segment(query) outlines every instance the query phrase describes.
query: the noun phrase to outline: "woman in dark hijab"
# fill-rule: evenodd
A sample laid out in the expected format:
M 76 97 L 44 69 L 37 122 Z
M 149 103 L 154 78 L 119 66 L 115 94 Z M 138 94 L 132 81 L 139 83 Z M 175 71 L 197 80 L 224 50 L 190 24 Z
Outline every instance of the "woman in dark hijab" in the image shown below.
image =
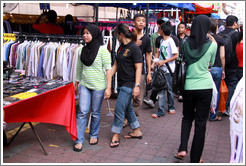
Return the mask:
M 111 94 L 111 58 L 110 54 L 106 48 L 102 46 L 103 44 L 102 34 L 97 26 L 93 24 L 86 26 L 83 32 L 83 37 L 86 44 L 82 49 L 81 53 L 80 58 L 78 58 L 76 75 L 75 92 L 76 95 L 79 95 L 79 110 L 77 110 L 76 118 L 77 120 L 77 138 L 74 145 L 74 151 L 78 152 L 82 150 L 82 145 L 84 141 L 84 136 L 87 120 L 87 116 L 91 106 L 91 120 L 90 131 L 89 135 L 90 139 L 89 144 L 94 145 L 98 143 L 99 137 L 98 139 L 100 123 L 101 107 L 102 102 L 104 98 L 109 98 Z M 106 75 L 104 74 L 106 70 Z
M 215 58 L 217 49 L 217 45 L 215 41 L 212 36 L 207 34 L 209 30 L 210 26 L 210 21 L 208 16 L 202 15 L 198 15 L 194 20 L 191 29 L 191 34 L 187 41 L 184 45 L 184 56 L 188 64 L 186 76 L 183 106 L 183 114 L 181 130 L 181 141 L 178 152 L 175 156 L 176 158 L 181 159 L 186 156 L 188 142 L 193 121 L 195 120 L 195 130 L 192 144 L 190 153 L 190 162 L 195 163 L 202 162 L 200 161 L 204 145 L 205 139 L 206 124 L 208 117 L 212 96 L 212 90 L 213 86 L 212 82 L 212 78 L 209 72 L 209 65 L 213 65 Z

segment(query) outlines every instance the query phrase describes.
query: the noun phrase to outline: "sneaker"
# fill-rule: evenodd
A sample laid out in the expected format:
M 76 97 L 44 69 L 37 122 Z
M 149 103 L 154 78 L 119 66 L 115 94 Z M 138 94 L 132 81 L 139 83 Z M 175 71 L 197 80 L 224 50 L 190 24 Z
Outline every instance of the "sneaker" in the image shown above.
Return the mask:
M 226 116 L 230 116 L 230 114 L 228 110 L 225 110 L 224 115 Z
M 178 98 L 179 103 L 180 102 L 183 102 L 183 97 L 180 95 Z
M 175 114 L 176 113 L 175 110 L 169 110 L 169 114 Z
M 144 99 L 143 102 L 147 105 L 152 108 L 156 107 L 155 106 L 154 102 L 150 99 Z

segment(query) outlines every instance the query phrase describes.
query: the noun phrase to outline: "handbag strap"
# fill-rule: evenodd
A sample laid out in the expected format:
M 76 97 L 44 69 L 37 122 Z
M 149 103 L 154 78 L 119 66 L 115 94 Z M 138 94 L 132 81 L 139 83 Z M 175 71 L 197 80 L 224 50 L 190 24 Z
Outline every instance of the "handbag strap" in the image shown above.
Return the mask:
M 165 63 L 168 69 L 171 76 L 173 77 L 173 74 L 169 65 L 168 63 L 169 62 Z M 166 60 L 165 56 L 164 56 L 162 51 L 160 51 L 161 53 L 162 58 L 165 60 Z

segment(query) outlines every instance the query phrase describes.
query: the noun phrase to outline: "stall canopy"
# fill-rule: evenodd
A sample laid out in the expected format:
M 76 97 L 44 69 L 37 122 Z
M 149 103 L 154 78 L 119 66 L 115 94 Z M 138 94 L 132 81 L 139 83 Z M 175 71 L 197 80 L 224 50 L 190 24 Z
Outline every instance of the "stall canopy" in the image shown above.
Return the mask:
M 184 10 L 190 10 L 195 11 L 195 5 L 191 3 L 148 3 L 149 5 L 149 9 L 164 9 L 177 8 L 181 9 L 184 8 Z M 116 7 L 128 9 L 137 10 L 142 10 L 147 9 L 147 3 L 99 3 L 99 6 L 102 7 Z M 77 5 L 89 5 L 93 6 L 96 4 L 94 3 L 77 3 Z
M 195 7 L 195 13 L 193 14 L 204 14 L 217 13 L 220 8 L 219 6 L 214 5 L 214 3 L 194 3 Z
M 165 3 L 167 4 L 174 7 L 181 9 L 193 11 L 195 11 L 195 5 L 191 3 Z

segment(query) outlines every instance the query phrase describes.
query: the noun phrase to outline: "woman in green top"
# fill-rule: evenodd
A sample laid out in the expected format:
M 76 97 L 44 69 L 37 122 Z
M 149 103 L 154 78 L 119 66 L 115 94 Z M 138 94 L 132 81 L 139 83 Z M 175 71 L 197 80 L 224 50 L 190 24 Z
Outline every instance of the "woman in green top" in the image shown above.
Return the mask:
M 194 136 L 191 148 L 190 157 L 190 162 L 195 163 L 201 162 L 200 161 L 204 145 L 205 138 L 206 124 L 208 118 L 212 96 L 212 78 L 209 72 L 209 64 L 213 65 L 215 58 L 217 49 L 217 45 L 215 41 L 212 36 L 207 34 L 210 27 L 210 22 L 209 17 L 203 15 L 199 15 L 194 19 L 191 30 L 191 34 L 187 41 L 184 45 L 184 56 L 188 64 L 187 72 L 186 77 L 183 106 L 183 114 L 181 130 L 181 141 L 178 152 L 174 157 L 181 159 L 186 155 L 187 151 L 187 146 L 192 125 L 192 123 L 195 119 L 195 129 Z
M 94 145 L 98 143 L 98 137 L 100 124 L 101 106 L 103 98 L 109 98 L 111 94 L 111 59 L 110 54 L 106 48 L 102 46 L 103 42 L 102 34 L 97 26 L 93 24 L 86 26 L 83 32 L 83 36 L 86 46 L 82 48 L 80 58 L 78 58 L 76 75 L 75 92 L 76 95 L 79 94 L 79 109 L 76 116 L 77 122 L 77 138 L 74 145 L 74 150 L 78 152 L 82 150 L 82 145 L 84 141 L 84 134 L 86 126 L 87 120 L 87 116 L 90 109 L 90 103 L 91 105 L 91 120 L 90 131 L 89 135 L 90 139 L 89 144 Z M 106 75 L 104 74 L 106 69 Z

